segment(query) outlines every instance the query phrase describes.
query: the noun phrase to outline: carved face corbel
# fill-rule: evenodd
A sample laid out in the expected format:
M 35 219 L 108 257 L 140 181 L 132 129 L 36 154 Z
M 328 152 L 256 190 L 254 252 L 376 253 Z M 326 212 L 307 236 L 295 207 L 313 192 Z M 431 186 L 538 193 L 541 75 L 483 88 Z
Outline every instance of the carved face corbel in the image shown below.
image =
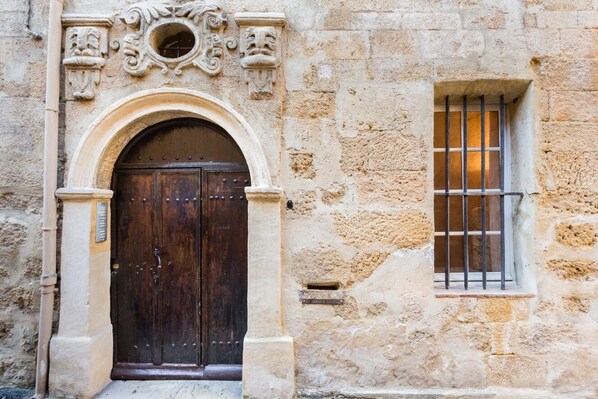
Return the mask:
M 237 13 L 234 18 L 240 29 L 241 43 L 240 54 L 241 58 L 240 62 L 243 69 L 243 79 L 248 84 L 251 99 L 260 99 L 272 97 L 273 86 L 277 78 L 277 69 L 280 64 L 280 49 L 279 40 L 285 20 L 284 13 Z
M 112 17 L 101 16 L 73 15 L 63 15 L 63 25 L 67 27 L 65 38 L 65 57 L 62 63 L 65 65 L 67 78 L 73 98 L 77 100 L 92 100 L 95 96 L 95 90 L 100 81 L 100 72 L 106 63 L 108 55 L 108 29 L 113 23 Z

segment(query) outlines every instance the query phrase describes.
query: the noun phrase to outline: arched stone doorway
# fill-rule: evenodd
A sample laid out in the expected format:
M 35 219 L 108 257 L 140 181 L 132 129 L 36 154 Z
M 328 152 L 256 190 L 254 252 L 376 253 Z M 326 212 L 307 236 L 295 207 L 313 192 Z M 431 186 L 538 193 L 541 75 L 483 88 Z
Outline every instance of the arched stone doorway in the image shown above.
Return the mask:
M 197 119 L 181 118 L 163 122 L 145 129 L 124 149 L 115 166 L 112 181 L 111 315 L 114 343 L 114 364 L 111 375 L 113 379 L 214 379 L 241 380 L 242 348 L 247 326 L 247 204 L 244 189 L 251 184 L 247 166 L 241 151 L 227 133 L 213 124 Z
M 99 203 L 109 203 L 113 193 L 109 188 L 116 160 L 128 143 L 148 126 L 176 118 L 195 118 L 211 122 L 223 129 L 230 135 L 241 151 L 247 163 L 252 185 L 245 188 L 248 206 L 247 277 L 247 332 L 244 339 L 242 376 L 244 396 L 252 398 L 276 397 L 289 399 L 294 393 L 294 355 L 292 338 L 283 334 L 281 300 L 281 211 L 282 189 L 272 186 L 268 164 L 257 136 L 241 115 L 217 98 L 189 90 L 175 89 L 157 89 L 134 94 L 116 103 L 100 115 L 83 136 L 67 169 L 67 187 L 58 190 L 57 194 L 63 202 L 63 231 L 62 236 L 60 317 L 58 333 L 52 339 L 50 349 L 50 390 L 52 394 L 75 396 L 81 398 L 91 397 L 98 392 L 109 382 L 113 361 L 113 335 L 110 317 L 110 258 L 111 238 L 109 233 L 104 241 L 96 242 L 95 237 Z

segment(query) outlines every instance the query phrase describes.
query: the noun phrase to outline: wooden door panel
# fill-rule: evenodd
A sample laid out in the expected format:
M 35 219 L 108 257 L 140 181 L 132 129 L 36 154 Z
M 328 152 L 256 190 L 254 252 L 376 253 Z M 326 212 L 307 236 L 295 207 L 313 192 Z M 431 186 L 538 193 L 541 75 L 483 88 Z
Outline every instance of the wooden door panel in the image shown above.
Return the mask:
M 161 280 L 162 294 L 162 316 L 163 362 L 179 364 L 199 364 L 200 334 L 199 314 L 200 310 L 200 292 L 199 273 L 200 251 L 200 171 L 195 172 L 164 172 L 160 174 L 161 191 L 160 200 L 162 211 L 162 276 Z
M 241 172 L 207 172 L 205 177 L 204 204 L 204 266 L 202 276 L 204 310 L 203 322 L 205 331 L 203 335 L 205 341 L 204 352 L 204 365 L 223 364 L 242 364 L 242 355 L 243 339 L 246 332 L 247 314 L 247 302 L 246 298 L 247 286 L 247 202 L 245 196 L 244 187 L 249 185 L 249 174 Z
M 155 212 L 152 204 L 153 188 L 152 174 L 138 172 L 134 174 L 123 173 L 118 176 L 116 190 L 116 218 L 118 222 L 116 230 L 116 253 L 115 262 L 120 267 L 114 271 L 116 285 L 113 292 L 116 296 L 116 357 L 119 362 L 128 362 L 151 363 L 153 347 L 155 338 L 153 321 L 155 308 L 153 293 L 155 286 L 150 270 L 153 260 L 152 249 L 156 238 L 153 229 L 155 218 Z

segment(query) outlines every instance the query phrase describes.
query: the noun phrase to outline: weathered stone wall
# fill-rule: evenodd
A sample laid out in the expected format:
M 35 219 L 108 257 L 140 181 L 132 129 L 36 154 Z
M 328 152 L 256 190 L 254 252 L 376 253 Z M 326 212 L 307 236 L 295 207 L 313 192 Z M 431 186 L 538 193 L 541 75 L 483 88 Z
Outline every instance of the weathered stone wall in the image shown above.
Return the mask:
M 598 4 L 591 0 L 297 0 L 225 1 L 225 11 L 284 11 L 288 19 L 283 42 L 283 62 L 272 100 L 250 100 L 235 51 L 226 57 L 223 74 L 213 78 L 189 68 L 178 77 L 153 68 L 145 78 L 133 78 L 122 69 L 123 52 L 111 50 L 94 101 L 78 102 L 66 95 L 64 140 L 67 166 L 83 133 L 102 111 L 127 95 L 157 87 L 182 87 L 208 93 L 230 104 L 247 120 L 261 140 L 274 181 L 295 205 L 283 214 L 284 318 L 286 332 L 295 339 L 296 381 L 300 396 L 320 396 L 330 391 L 379 395 L 439 388 L 473 396 L 590 398 L 598 395 L 598 282 L 598 180 Z M 432 140 L 435 82 L 483 79 L 531 79 L 519 112 L 530 116 L 531 126 L 523 138 L 513 132 L 518 154 L 532 154 L 515 160 L 522 175 L 514 180 L 526 196 L 517 210 L 516 257 L 523 294 L 492 298 L 453 296 L 438 297 L 433 282 L 433 173 Z M 35 42 L 22 33 L 20 22 L 24 7 L 14 0 L 0 6 L 2 24 L 3 106 L 1 175 L 0 252 L 3 290 L 0 329 L 1 383 L 28 385 L 32 379 L 37 282 L 41 249 L 39 244 L 43 107 L 44 42 Z M 340 306 L 301 305 L 298 293 L 307 283 L 337 282 L 348 297 Z M 120 14 L 131 1 L 67 0 L 65 12 Z M 118 19 L 109 34 L 112 39 L 122 39 L 125 27 Z M 227 35 L 239 36 L 231 17 Z M 40 3 L 34 2 L 35 15 L 47 13 Z
M 586 1 L 325 1 L 303 2 L 303 19 L 290 21 L 285 69 L 287 96 L 285 104 L 282 158 L 283 187 L 296 206 L 285 213 L 286 324 L 296 343 L 298 389 L 304 395 L 317 397 L 323 392 L 395 394 L 403 388 L 463 389 L 474 397 L 497 392 L 503 397 L 598 396 L 596 339 L 598 258 L 596 205 L 598 154 L 596 150 L 598 99 L 598 12 L 596 2 Z M 432 140 L 434 84 L 445 80 L 528 79 L 533 81 L 517 114 L 532 114 L 530 131 L 513 131 L 517 167 L 522 175 L 514 178 L 516 189 L 527 193 L 517 212 L 516 251 L 520 252 L 518 270 L 526 292 L 537 296 L 496 298 L 436 297 L 432 282 L 433 182 Z M 332 307 L 299 304 L 297 293 L 307 283 L 337 281 L 348 296 L 344 305 Z M 532 388 L 526 393 L 515 389 Z
M 27 18 L 27 0 L 7 0 L 0 3 L 0 243 L 0 386 L 30 386 L 34 383 L 35 355 L 37 340 L 37 322 L 39 306 L 39 279 L 41 268 L 41 232 L 44 112 L 45 66 L 47 18 L 47 1 L 33 0 L 30 20 L 31 29 L 43 35 L 43 40 L 36 40 L 24 31 Z

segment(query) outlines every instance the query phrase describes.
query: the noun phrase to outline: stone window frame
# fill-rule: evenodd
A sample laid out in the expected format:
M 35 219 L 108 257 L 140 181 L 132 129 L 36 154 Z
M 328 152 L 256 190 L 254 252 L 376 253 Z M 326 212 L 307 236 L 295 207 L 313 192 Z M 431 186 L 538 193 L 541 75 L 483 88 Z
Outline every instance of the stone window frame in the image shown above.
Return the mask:
M 500 290 L 500 283 L 489 282 L 486 290 L 482 290 L 481 283 L 472 285 L 465 291 L 462 284 L 452 284 L 449 290 L 444 288 L 444 281 L 438 282 L 433 278 L 436 298 L 465 297 L 532 297 L 537 295 L 537 283 L 535 253 L 536 227 L 536 206 L 532 195 L 539 190 L 535 173 L 536 151 L 537 147 L 535 134 L 540 118 L 538 111 L 541 107 L 541 99 L 536 93 L 534 81 L 526 77 L 521 78 L 437 81 L 434 85 L 434 104 L 430 116 L 432 120 L 437 105 L 443 104 L 446 95 L 456 98 L 461 98 L 465 95 L 472 98 L 484 95 L 488 97 L 504 95 L 506 108 L 508 135 L 510 142 L 510 168 L 511 186 L 524 194 L 513 211 L 512 224 L 512 248 L 513 280 L 506 284 L 506 290 Z M 433 149 L 433 141 L 429 145 Z M 431 142 L 434 135 L 430 135 Z

